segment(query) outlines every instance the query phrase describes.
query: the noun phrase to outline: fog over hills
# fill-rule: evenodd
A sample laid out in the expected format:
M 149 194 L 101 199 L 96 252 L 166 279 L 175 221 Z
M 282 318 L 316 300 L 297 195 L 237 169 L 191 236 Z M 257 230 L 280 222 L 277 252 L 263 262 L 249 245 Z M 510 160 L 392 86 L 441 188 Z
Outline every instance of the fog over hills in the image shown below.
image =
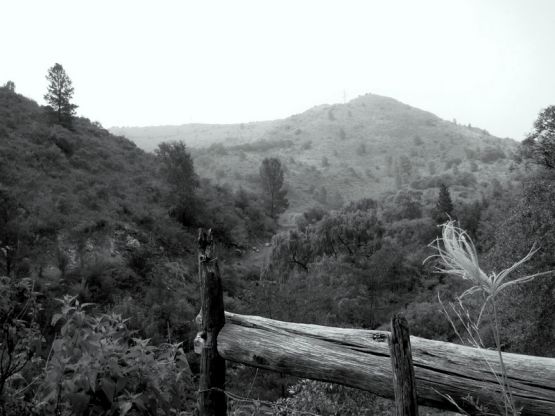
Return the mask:
M 424 416 L 555 416 L 555 54 L 549 53 L 555 36 L 555 1 L 300 1 L 253 1 L 89 2 L 32 0 L 4 3 L 0 37 L 5 39 L 0 77 L 0 416 L 300 415 L 389 416 L 405 408 Z M 398 394 L 400 380 L 419 394 Z M 64 30 L 53 37 L 52 21 Z M 410 365 L 397 365 L 411 355 Z
M 328 123 L 335 121 L 360 130 L 363 123 L 370 134 L 380 132 L 380 128 L 390 134 L 392 130 L 397 130 L 392 134 L 401 134 L 403 128 L 414 127 L 414 123 L 423 122 L 429 124 L 442 120 L 433 114 L 402 103 L 392 98 L 371 94 L 365 94 L 345 104 L 325 104 L 314 107 L 302 113 L 283 119 L 268 121 L 259 121 L 231 124 L 212 124 L 194 123 L 178 125 L 167 125 L 139 127 L 135 126 L 116 126 L 109 129 L 112 133 L 128 137 L 144 149 L 148 151 L 154 150 L 161 141 L 183 140 L 191 147 L 204 147 L 216 143 L 222 143 L 227 146 L 247 143 L 263 139 L 280 134 L 280 130 L 286 130 L 291 124 L 318 123 L 321 130 L 339 123 Z M 415 110 L 411 116 L 405 111 Z M 476 130 L 490 136 L 486 131 Z
M 185 140 L 188 146 L 193 147 L 201 147 L 224 141 L 228 144 L 239 144 L 252 141 L 262 136 L 270 129 L 280 122 L 278 121 L 263 121 L 258 122 L 235 124 L 204 124 L 196 123 L 177 126 L 122 127 L 114 127 L 109 130 L 114 134 L 123 135 L 131 139 L 140 147 L 147 151 L 153 151 L 161 141 Z
M 296 213 L 315 205 L 336 208 L 348 201 L 364 197 L 376 198 L 403 190 L 414 192 L 424 203 L 434 201 L 439 183 L 447 183 L 457 197 L 470 200 L 478 197 L 492 184 L 493 178 L 505 183 L 507 168 L 512 162 L 510 157 L 517 144 L 514 140 L 498 138 L 479 128 L 443 120 L 431 113 L 415 108 L 391 98 L 370 94 L 366 94 L 345 104 L 321 105 L 282 120 L 226 125 L 191 124 L 179 126 L 116 128 L 110 130 L 114 133 L 124 135 L 146 150 L 153 150 L 161 141 L 182 140 L 192 148 L 196 168 L 202 177 L 208 177 L 219 183 L 256 189 L 260 164 L 264 157 L 279 157 L 285 166 L 291 206 L 290 213 Z

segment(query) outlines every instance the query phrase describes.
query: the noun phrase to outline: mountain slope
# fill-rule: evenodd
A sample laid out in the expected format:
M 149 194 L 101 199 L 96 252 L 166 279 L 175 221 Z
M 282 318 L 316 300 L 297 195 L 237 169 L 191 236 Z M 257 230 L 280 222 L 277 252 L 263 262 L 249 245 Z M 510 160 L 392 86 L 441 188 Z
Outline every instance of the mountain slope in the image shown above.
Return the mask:
M 144 190 L 159 186 L 152 173 L 157 169 L 153 158 L 127 139 L 111 135 L 108 131 L 84 118 L 75 119 L 71 130 L 50 122 L 47 112 L 33 101 L 1 87 L 0 95 L 0 187 L 6 190 L 25 207 L 25 217 L 34 218 L 33 227 L 45 226 L 45 231 L 71 227 L 88 222 L 94 223 L 101 222 L 115 223 L 138 220 L 144 210 L 162 210 Z
M 194 148 L 195 166 L 201 176 L 210 177 L 219 182 L 253 189 L 257 187 L 258 169 L 263 157 L 280 157 L 286 168 L 286 179 L 289 185 L 290 213 L 300 212 L 318 204 L 331 208 L 339 207 L 346 201 L 369 197 L 376 198 L 403 190 L 415 191 L 415 197 L 429 203 L 434 199 L 440 182 L 450 185 L 455 195 L 463 199 L 473 199 L 498 181 L 508 182 L 507 169 L 511 163 L 510 156 L 517 143 L 508 139 L 499 139 L 480 129 L 445 121 L 434 115 L 386 97 L 368 94 L 346 104 L 322 105 L 283 120 L 245 125 L 243 135 L 236 134 L 233 138 L 221 135 L 218 143 L 218 133 L 224 131 L 224 126 L 193 126 L 176 128 L 171 138 L 181 139 Z M 134 141 L 137 130 L 116 130 Z M 230 131 L 241 131 L 241 125 L 225 126 Z M 154 142 L 165 140 L 168 136 L 154 138 Z M 204 141 L 209 147 L 197 148 Z M 193 129 L 195 136 L 187 136 Z
M 220 187 L 215 187 L 201 177 L 197 189 L 175 199 L 174 186 L 159 166 L 160 159 L 136 146 L 131 140 L 113 134 L 85 118 L 74 118 L 70 129 L 53 123 L 48 110 L 35 102 L 6 88 L 0 87 L 0 273 L 13 266 L 4 264 L 7 251 L 17 261 L 39 255 L 43 257 L 44 264 L 52 264 L 59 260 L 56 253 L 65 245 L 73 252 L 77 244 L 80 250 L 95 239 L 112 246 L 116 235 L 122 236 L 123 243 L 128 236 L 164 252 L 189 252 L 197 226 L 213 228 L 219 239 L 227 244 L 247 245 L 249 241 L 265 237 L 275 226 L 265 214 L 257 197 L 246 193 L 238 195 Z M 185 216 L 178 218 L 175 213 L 180 204 L 191 207 Z M 237 198 L 248 199 L 239 204 Z

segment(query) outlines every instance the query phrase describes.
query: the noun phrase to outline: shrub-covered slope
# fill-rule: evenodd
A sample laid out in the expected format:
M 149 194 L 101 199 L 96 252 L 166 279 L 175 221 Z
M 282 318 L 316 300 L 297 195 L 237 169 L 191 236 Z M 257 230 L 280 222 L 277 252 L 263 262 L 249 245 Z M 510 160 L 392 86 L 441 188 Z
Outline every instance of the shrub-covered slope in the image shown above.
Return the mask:
M 286 166 L 286 180 L 289 185 L 290 213 L 301 212 L 312 206 L 319 204 L 329 208 L 339 207 L 345 202 L 365 197 L 377 198 L 385 192 L 395 192 L 402 188 L 415 190 L 425 199 L 430 201 L 435 198 L 440 182 L 449 185 L 456 197 L 472 199 L 490 187 L 494 178 L 505 183 L 507 168 L 511 163 L 510 157 L 516 145 L 515 141 L 493 137 L 484 130 L 445 121 L 434 115 L 386 97 L 368 94 L 345 104 L 322 105 L 286 119 L 260 124 L 252 123 L 242 126 L 228 126 L 244 133 L 230 139 L 229 135 L 216 137 L 223 126 L 204 126 L 191 133 L 193 126 L 176 128 L 174 133 L 195 146 L 204 142 L 208 147 L 195 149 L 194 156 L 200 174 L 214 179 L 219 182 L 256 188 L 260 163 L 264 157 L 280 157 Z M 160 140 L 165 136 L 156 138 L 154 130 L 118 129 L 119 132 L 134 140 L 140 139 L 140 132 L 149 131 L 153 141 Z
M 152 155 L 147 154 L 130 141 L 122 137 L 114 136 L 100 126 L 93 124 L 84 118 L 75 119 L 71 130 L 49 122 L 47 113 L 33 101 L 2 88 L 0 92 L 0 185 L 11 193 L 24 207 L 24 216 L 31 218 L 33 231 L 46 234 L 85 222 L 140 222 L 146 211 L 158 210 L 156 189 L 158 184 L 154 175 L 154 161 Z

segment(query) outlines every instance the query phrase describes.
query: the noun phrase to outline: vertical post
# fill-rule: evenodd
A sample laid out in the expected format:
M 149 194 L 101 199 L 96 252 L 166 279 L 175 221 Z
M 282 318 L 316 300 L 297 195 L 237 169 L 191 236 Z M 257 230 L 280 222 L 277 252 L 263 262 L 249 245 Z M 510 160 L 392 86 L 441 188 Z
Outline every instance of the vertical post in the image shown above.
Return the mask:
M 392 365 L 396 412 L 397 416 L 418 416 L 418 409 L 414 370 L 412 360 L 409 327 L 406 318 L 400 314 L 395 314 L 391 320 L 391 334 L 389 338 L 389 344 L 391 361 Z
M 217 335 L 225 323 L 222 285 L 217 261 L 214 250 L 214 243 L 212 233 L 199 229 L 198 248 L 199 273 L 201 293 L 201 311 L 197 319 L 200 331 L 195 340 L 195 351 L 201 355 L 198 407 L 200 416 L 225 416 L 227 409 L 226 397 L 224 392 L 225 376 L 225 360 L 217 353 Z

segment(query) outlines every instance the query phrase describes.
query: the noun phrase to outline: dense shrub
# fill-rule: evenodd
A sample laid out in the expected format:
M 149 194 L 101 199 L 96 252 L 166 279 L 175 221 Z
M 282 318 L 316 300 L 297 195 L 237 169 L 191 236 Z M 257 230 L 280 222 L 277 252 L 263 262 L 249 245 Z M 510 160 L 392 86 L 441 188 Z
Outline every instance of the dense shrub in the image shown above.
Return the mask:
M 498 160 L 506 158 L 506 156 L 502 149 L 501 149 L 497 147 L 487 146 L 480 152 L 479 159 L 484 163 L 492 163 L 498 161 Z

